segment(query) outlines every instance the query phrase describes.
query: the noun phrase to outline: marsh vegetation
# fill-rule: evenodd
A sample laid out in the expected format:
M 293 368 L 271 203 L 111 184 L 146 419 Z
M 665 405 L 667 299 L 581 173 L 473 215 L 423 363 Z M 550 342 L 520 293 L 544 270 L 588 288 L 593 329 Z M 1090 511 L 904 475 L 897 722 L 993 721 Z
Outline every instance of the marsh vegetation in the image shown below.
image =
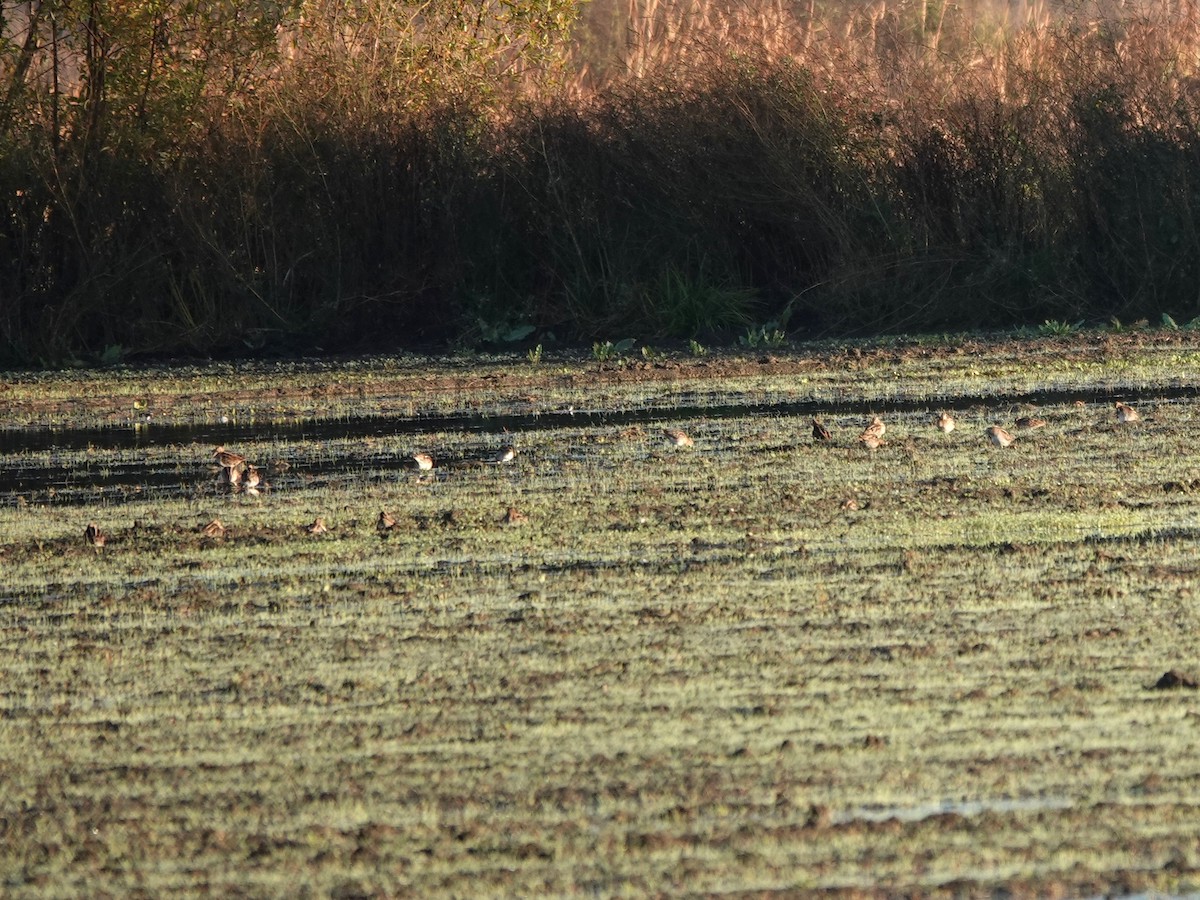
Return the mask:
M 367 360 L 338 374 L 318 366 L 256 371 L 253 435 L 220 366 L 166 374 L 116 369 L 84 391 L 76 373 L 8 378 L 4 397 L 30 441 L 4 445 L 4 470 L 27 480 L 0 486 L 0 655 L 0 867 L 6 896 L 249 894 L 303 896 L 619 895 L 794 892 L 1048 895 L 1198 889 L 1194 752 L 1200 712 L 1194 690 L 1200 473 L 1196 406 L 1170 394 L 1195 366 L 1200 343 L 1175 335 L 963 347 L 899 342 L 758 359 L 661 360 L 660 368 L 555 359 L 440 368 L 425 361 Z M 472 428 L 362 432 L 365 408 L 417 401 L 475 417 Z M 268 470 L 272 488 L 256 498 L 217 489 L 211 455 L 222 442 Z M 543 410 L 644 411 L 640 421 L 558 418 L 505 434 L 492 418 L 525 403 Z M 114 418 L 150 408 L 204 429 L 185 441 L 165 423 L 163 440 Z M 321 412 L 361 423 L 342 438 L 271 429 Z M 810 418 L 769 405 L 780 398 L 820 400 L 832 441 L 813 442 Z M 47 426 L 68 410 L 76 427 L 93 427 L 91 446 L 60 449 Z M 888 423 L 876 452 L 856 443 L 870 410 Z M 932 424 L 950 384 L 957 429 L 945 435 Z M 993 423 L 1015 430 L 1014 446 L 993 448 L 983 433 Z M 1137 407 L 1141 422 L 1117 424 L 1115 399 Z M 1069 389 L 1088 399 L 1038 402 L 1038 393 Z M 666 399 L 686 389 L 692 412 L 679 417 Z M 405 464 L 416 450 L 434 455 L 431 472 Z M 520 451 L 507 465 L 487 461 L 508 442 Z M 108 538 L 100 549 L 83 540 L 93 520 Z M 683 429 L 694 445 L 676 448 L 661 431 Z M 1016 430 L 1016 418 L 1037 414 L 1046 426 Z M 328 533 L 305 530 L 320 515 Z
M 59 8 L 41 1 L 0 5 L 0 297 L 0 358 L 22 365 L 188 354 L 279 355 L 353 349 L 583 345 L 624 340 L 731 343 L 742 337 L 849 335 L 1079 322 L 1196 320 L 1199 26 L 1188 4 L 860 2 L 797 4 L 684 0 L 494 2 L 378 0 L 243 4 L 97 3 Z

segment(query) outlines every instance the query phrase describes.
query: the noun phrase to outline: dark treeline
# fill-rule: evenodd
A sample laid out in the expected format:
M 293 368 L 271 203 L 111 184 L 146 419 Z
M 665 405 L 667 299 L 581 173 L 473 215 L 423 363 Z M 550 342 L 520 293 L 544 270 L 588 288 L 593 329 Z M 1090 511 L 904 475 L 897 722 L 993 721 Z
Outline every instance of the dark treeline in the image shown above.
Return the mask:
M 192 20 L 162 4 L 53 22 L 53 8 L 22 3 L 23 19 L 6 8 L 0 115 L 0 362 L 20 365 L 143 354 L 273 353 L 476 346 L 535 329 L 529 340 L 727 340 L 770 321 L 795 336 L 977 328 L 1200 315 L 1200 86 L 1182 61 L 1198 59 L 1196 25 L 1165 9 L 1158 18 L 1031 18 L 990 31 L 941 7 L 853 10 L 752 17 L 745 4 L 594 5 L 578 20 L 576 4 L 431 4 L 422 19 L 401 15 L 413 4 L 379 3 L 391 13 L 348 26 L 340 4 L 260 6 L 252 22 L 232 0 Z M 465 10 L 482 14 L 462 36 Z

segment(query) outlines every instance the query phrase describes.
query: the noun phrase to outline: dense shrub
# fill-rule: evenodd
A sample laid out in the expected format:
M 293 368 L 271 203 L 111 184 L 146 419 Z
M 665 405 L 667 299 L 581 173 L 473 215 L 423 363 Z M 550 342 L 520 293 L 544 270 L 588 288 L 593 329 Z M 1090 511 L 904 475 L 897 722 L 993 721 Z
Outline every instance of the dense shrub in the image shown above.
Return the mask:
M 1084 8 L 1052 20 L 1036 6 L 1005 22 L 992 6 L 848 6 L 791 13 L 779 4 L 594 1 L 568 44 L 576 3 L 410 2 L 259 4 L 248 20 L 244 4 L 106 4 L 98 1 L 61 11 L 35 2 L 25 20 L 8 15 L 0 71 L 0 357 L 18 363 L 150 354 L 277 352 L 478 344 L 539 329 L 578 342 L 624 337 L 721 340 L 770 320 L 798 335 L 1010 326 L 1038 322 L 1200 316 L 1198 240 L 1200 97 L 1193 71 L 1200 33 L 1184 11 L 1167 5 L 1115 19 Z

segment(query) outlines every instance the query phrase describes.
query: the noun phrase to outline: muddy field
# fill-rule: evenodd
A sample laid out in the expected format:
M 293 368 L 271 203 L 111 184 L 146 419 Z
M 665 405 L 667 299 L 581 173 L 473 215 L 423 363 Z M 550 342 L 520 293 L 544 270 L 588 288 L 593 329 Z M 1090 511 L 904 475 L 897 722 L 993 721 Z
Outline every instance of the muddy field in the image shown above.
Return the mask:
M 0 656 L 0 892 L 6 896 L 586 896 L 995 894 L 1030 896 L 1200 891 L 1200 702 L 1196 586 L 1200 563 L 1200 408 L 1192 397 L 1200 370 L 1200 340 L 1179 333 L 1000 343 L 939 341 L 810 348 L 750 358 L 435 362 L 409 359 L 0 377 Z M 221 444 L 262 473 L 253 491 L 217 464 Z M 857 439 L 874 414 L 888 425 L 877 450 Z M 997 424 L 1014 434 L 1012 447 L 994 447 L 984 430 Z M 941 408 L 958 420 L 948 435 L 932 425 Z M 1139 421 L 1118 423 L 1115 402 L 1134 405 Z M 813 414 L 831 430 L 831 441 L 813 439 Z M 682 429 L 692 446 L 676 446 L 663 429 Z

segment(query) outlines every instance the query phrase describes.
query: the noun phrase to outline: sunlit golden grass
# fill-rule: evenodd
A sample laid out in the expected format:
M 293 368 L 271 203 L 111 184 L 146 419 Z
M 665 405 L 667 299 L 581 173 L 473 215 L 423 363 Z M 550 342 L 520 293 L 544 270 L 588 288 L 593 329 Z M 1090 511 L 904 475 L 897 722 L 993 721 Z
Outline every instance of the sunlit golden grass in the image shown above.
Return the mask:
M 985 442 L 984 427 L 1017 417 L 1002 403 L 956 405 L 957 431 L 939 433 L 931 409 L 887 414 L 886 444 L 873 453 L 855 443 L 864 417 L 829 406 L 832 446 L 813 445 L 807 417 L 749 414 L 667 420 L 694 438 L 693 448 L 673 448 L 653 427 L 589 425 L 509 434 L 520 453 L 510 465 L 473 464 L 470 451 L 499 445 L 500 436 L 461 432 L 313 444 L 265 439 L 232 448 L 254 460 L 293 459 L 311 480 L 287 472 L 259 499 L 214 490 L 207 445 L 147 446 L 147 459 L 178 458 L 182 491 L 63 504 L 34 491 L 9 493 L 0 511 L 0 780 L 0 871 L 12 896 L 128 894 L 567 895 L 632 896 L 762 890 L 1099 894 L 1127 890 L 1195 891 L 1200 802 L 1192 770 L 1199 709 L 1194 691 L 1150 689 L 1166 670 L 1195 674 L 1199 453 L 1194 447 L 1195 409 L 1148 394 L 1130 398 L 1146 421 L 1118 428 L 1109 402 L 1044 404 L 1036 413 L 1050 422 L 1003 451 Z M 415 446 L 457 462 L 424 474 L 379 464 Z M 1179 370 L 1120 358 L 1153 385 L 1169 384 Z M 88 520 L 110 536 L 99 552 L 82 540 Z M 778 375 L 777 389 L 804 393 L 800 375 Z M 1004 358 L 978 353 L 971 365 L 992 372 Z M 228 527 L 222 539 L 198 531 L 215 516 Z M 1096 377 L 1080 349 L 1077 388 Z M 381 508 L 398 520 L 384 537 L 375 528 Z M 314 537 L 302 528 L 320 514 L 331 531 Z M 630 404 L 642 385 L 608 386 Z M 904 370 L 919 381 L 927 364 L 909 359 Z M 528 520 L 505 525 L 509 506 Z

